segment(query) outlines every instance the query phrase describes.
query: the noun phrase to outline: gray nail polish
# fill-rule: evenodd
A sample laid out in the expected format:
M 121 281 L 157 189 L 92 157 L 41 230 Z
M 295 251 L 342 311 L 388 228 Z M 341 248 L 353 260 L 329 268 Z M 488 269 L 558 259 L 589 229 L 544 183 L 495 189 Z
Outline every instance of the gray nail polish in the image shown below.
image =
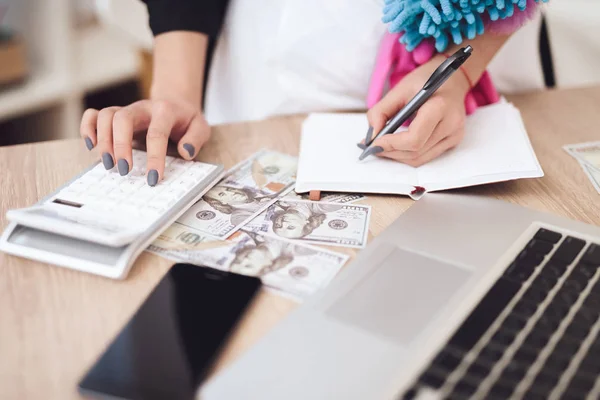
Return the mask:
M 373 132 L 373 127 L 369 126 L 369 128 L 366 134 L 366 136 L 365 143 L 369 143 L 371 140 L 371 139 Z
M 158 182 L 158 174 L 157 170 L 153 169 L 148 172 L 148 178 L 147 178 L 149 186 L 155 186 Z
M 359 160 L 363 160 L 365 158 L 370 155 L 379 154 L 377 153 L 383 152 L 384 149 L 380 146 L 375 146 L 366 150 L 359 158 Z
M 195 149 L 194 146 L 188 143 L 187 143 L 183 145 L 183 148 L 189 153 L 190 157 L 193 157 L 195 153 Z
M 112 157 L 109 153 L 103 153 L 102 156 L 102 161 L 106 170 L 109 170 L 113 168 L 114 166 L 114 161 Z
M 367 146 L 365 144 L 361 143 L 357 143 L 357 147 L 363 150 L 366 149 Z
M 92 141 L 89 137 L 85 137 L 85 143 L 88 150 L 92 150 L 94 146 Z
M 118 169 L 120 175 L 123 176 L 127 175 L 129 171 L 129 165 L 126 159 L 119 159 L 117 163 Z

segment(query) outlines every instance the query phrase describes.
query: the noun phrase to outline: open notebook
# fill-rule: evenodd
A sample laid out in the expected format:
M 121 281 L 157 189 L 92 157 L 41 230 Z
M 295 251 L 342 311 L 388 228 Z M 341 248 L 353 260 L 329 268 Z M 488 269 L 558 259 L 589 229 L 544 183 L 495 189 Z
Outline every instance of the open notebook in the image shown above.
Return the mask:
M 361 162 L 357 161 L 361 151 L 356 145 L 365 135 L 368 125 L 366 114 L 311 114 L 303 123 L 296 188 L 296 192 L 302 193 L 314 190 L 333 192 L 383 193 L 409 195 L 414 198 L 418 192 L 429 192 L 523 178 L 543 177 L 543 172 L 532 148 L 519 111 L 510 103 L 503 102 L 481 108 L 467 118 L 465 136 L 461 144 L 429 163 L 416 168 L 394 161 L 372 156 Z

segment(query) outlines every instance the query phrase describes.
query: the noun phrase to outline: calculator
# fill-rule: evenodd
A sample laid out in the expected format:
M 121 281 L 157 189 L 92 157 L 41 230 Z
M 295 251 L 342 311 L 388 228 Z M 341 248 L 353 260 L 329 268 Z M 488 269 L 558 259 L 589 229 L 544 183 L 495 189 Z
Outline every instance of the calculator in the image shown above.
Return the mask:
M 154 186 L 147 185 L 146 170 L 146 152 L 133 149 L 133 166 L 129 174 L 121 177 L 116 168 L 108 170 L 99 162 L 35 205 L 28 208 L 9 210 L 6 215 L 10 223 L 0 239 L 0 250 L 23 257 L 119 279 L 125 278 L 136 257 L 162 232 L 223 177 L 224 169 L 222 165 L 216 165 L 167 156 L 163 179 Z

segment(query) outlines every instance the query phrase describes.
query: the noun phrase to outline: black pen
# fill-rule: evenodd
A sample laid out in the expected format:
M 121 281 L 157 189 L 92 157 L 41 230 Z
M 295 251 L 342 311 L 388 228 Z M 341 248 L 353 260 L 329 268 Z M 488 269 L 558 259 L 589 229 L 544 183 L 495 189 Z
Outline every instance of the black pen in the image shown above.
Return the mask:
M 471 46 L 468 46 L 459 50 L 442 63 L 434 72 L 419 92 L 390 120 L 387 123 L 381 131 L 367 144 L 368 138 L 364 141 L 366 146 L 358 160 L 362 160 L 372 153 L 371 144 L 378 138 L 388 134 L 392 134 L 406 122 L 447 80 L 455 72 L 456 72 L 470 56 L 473 50 Z

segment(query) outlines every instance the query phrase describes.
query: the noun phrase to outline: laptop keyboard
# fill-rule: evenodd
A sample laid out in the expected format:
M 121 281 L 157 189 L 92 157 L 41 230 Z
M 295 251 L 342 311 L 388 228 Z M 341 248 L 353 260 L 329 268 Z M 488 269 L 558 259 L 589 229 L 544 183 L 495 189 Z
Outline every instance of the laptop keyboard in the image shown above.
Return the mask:
M 600 245 L 546 229 L 540 229 L 517 256 L 411 388 L 401 398 L 417 398 L 421 390 L 435 393 L 445 399 L 466 399 L 470 398 L 493 399 L 523 398 L 528 399 L 571 399 L 600 398 L 600 279 Z

